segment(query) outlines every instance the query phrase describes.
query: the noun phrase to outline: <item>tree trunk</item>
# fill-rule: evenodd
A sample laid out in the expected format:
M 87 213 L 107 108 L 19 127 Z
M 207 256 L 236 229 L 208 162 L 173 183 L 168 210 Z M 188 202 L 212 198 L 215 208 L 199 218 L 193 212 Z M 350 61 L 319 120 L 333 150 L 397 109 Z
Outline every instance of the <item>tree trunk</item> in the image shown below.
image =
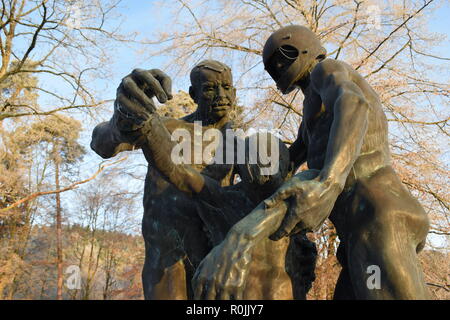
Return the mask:
M 62 262 L 63 264 L 62 247 L 62 223 L 61 210 L 60 193 L 56 193 L 56 234 L 57 256 L 57 300 L 62 300 L 63 275 L 63 267 Z M 57 192 L 60 188 L 59 177 L 60 161 L 59 148 L 54 148 L 56 149 L 55 156 L 55 185 Z

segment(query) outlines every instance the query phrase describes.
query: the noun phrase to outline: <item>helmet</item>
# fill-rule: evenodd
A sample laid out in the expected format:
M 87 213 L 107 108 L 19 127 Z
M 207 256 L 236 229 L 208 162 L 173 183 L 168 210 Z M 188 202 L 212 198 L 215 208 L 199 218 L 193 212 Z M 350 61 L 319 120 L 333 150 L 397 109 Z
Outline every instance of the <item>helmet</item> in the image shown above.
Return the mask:
M 292 25 L 281 28 L 272 34 L 265 43 L 263 51 L 263 61 L 265 68 L 277 84 L 277 86 L 285 95 L 294 89 L 294 83 L 301 79 L 317 60 L 323 60 L 326 55 L 326 50 L 322 46 L 320 41 L 316 35 L 306 27 L 297 25 Z

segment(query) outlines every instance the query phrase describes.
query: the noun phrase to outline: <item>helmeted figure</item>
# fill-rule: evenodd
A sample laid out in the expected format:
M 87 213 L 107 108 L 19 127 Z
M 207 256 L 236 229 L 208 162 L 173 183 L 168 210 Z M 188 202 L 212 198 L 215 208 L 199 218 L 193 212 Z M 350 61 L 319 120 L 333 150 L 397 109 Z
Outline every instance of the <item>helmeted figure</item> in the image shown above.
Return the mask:
M 263 51 L 263 62 L 266 70 L 276 82 L 278 88 L 283 94 L 287 94 L 296 88 L 295 83 L 301 79 L 305 72 L 310 72 L 317 60 L 323 60 L 326 56 L 326 50 L 321 44 L 318 38 L 306 27 L 293 25 L 282 29 L 272 34 L 266 42 Z M 284 63 L 286 68 L 280 70 L 277 64 Z
M 317 230 L 328 217 L 335 225 L 340 241 L 337 257 L 342 267 L 335 291 L 334 299 L 427 299 L 428 293 L 416 254 L 424 247 L 429 225 L 429 220 L 423 208 L 402 183 L 392 167 L 388 139 L 388 125 L 379 97 L 363 77 L 345 62 L 326 58 L 326 52 L 317 36 L 306 27 L 291 25 L 278 30 L 269 37 L 263 49 L 263 61 L 266 70 L 276 83 L 279 90 L 286 94 L 295 89 L 301 89 L 304 95 L 303 116 L 296 141 L 289 147 L 290 156 L 295 168 L 306 162 L 309 169 L 319 171 L 318 175 L 305 180 L 295 176 L 264 201 L 267 213 L 259 227 L 274 233 L 269 237 L 275 241 L 300 232 Z M 227 287 L 239 274 L 245 274 L 245 270 L 226 272 L 230 265 L 224 264 L 216 273 L 220 275 L 221 283 L 213 282 L 214 275 L 205 271 L 198 276 L 206 290 L 214 283 L 215 290 L 226 290 L 232 296 L 238 294 L 243 287 Z M 243 226 L 238 242 L 242 248 L 250 248 L 249 242 L 261 240 L 245 237 L 251 231 Z M 272 210 L 285 205 L 290 206 L 284 219 L 271 219 Z M 374 276 L 379 280 L 380 287 L 371 283 Z M 207 263 L 215 257 L 207 257 L 202 264 Z M 222 251 L 232 250 L 225 246 Z M 235 258 L 233 264 L 240 264 Z
M 290 148 L 291 160 L 298 165 L 306 161 L 310 169 L 321 170 L 318 178 L 309 182 L 292 181 L 281 188 L 270 198 L 265 201 L 268 207 L 283 199 L 295 199 L 279 230 L 271 237 L 275 240 L 298 230 L 317 230 L 326 218 L 330 217 L 336 228 L 341 242 L 338 251 L 338 259 L 343 268 L 336 287 L 335 299 L 422 299 L 427 297 L 427 290 L 416 254 L 423 248 L 429 226 L 428 218 L 422 207 L 402 183 L 392 168 L 388 139 L 388 124 L 378 96 L 362 76 L 346 63 L 332 59 L 325 59 L 326 52 L 315 34 L 305 27 L 292 25 L 281 29 L 270 36 L 264 47 L 263 59 L 266 68 L 283 93 L 288 93 L 294 88 L 300 88 L 304 94 L 303 119 L 297 139 Z M 367 284 L 373 269 L 375 265 L 380 271 L 380 289 Z

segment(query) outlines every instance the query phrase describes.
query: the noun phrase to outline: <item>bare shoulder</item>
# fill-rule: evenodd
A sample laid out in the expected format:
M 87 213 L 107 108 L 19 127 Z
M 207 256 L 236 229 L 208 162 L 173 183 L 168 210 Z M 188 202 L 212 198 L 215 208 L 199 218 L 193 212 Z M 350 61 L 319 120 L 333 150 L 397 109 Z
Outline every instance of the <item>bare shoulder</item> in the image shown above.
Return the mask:
M 342 61 L 329 58 L 325 59 L 317 64 L 314 70 L 315 72 L 316 70 L 328 73 L 339 72 L 348 71 L 348 68 L 351 68 L 348 64 Z
M 314 90 L 319 93 L 323 90 L 328 90 L 329 88 L 348 87 L 352 88 L 359 92 L 356 88 L 358 85 L 359 78 L 357 72 L 348 64 L 342 61 L 331 59 L 326 59 L 316 65 L 311 74 L 311 82 Z
M 334 78 L 339 77 L 343 79 L 350 80 L 353 70 L 350 65 L 342 61 L 331 59 L 325 59 L 316 65 L 311 74 L 311 80 L 314 85 L 322 87 L 328 78 L 332 77 Z

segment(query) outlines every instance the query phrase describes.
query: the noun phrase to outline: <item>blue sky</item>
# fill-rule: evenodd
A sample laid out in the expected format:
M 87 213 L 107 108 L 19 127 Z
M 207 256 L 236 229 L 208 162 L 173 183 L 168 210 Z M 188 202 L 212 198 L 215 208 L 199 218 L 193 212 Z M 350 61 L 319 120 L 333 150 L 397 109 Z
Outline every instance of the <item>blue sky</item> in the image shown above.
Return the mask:
M 170 25 L 172 20 L 167 8 L 160 9 L 158 5 L 159 1 L 153 0 L 124 0 L 120 5 L 120 9 L 124 19 L 121 31 L 125 33 L 139 33 L 138 38 L 145 37 L 152 39 L 156 32 Z M 113 54 L 111 65 L 113 72 L 113 76 L 107 80 L 98 80 L 94 82 L 94 86 L 106 89 L 101 92 L 101 99 L 114 99 L 116 89 L 122 78 L 135 68 L 142 68 L 146 69 L 161 68 L 168 62 L 165 57 L 155 57 L 144 59 L 145 55 L 139 54 L 137 50 L 144 50 L 143 46 L 133 45 L 119 45 Z M 445 1 L 440 10 L 433 12 L 433 17 L 430 21 L 429 27 L 431 31 L 446 34 L 447 38 L 436 51 L 431 53 L 442 56 L 450 56 L 450 43 L 449 38 L 450 30 L 450 1 Z M 186 90 L 189 84 L 187 75 L 174 78 L 173 89 L 174 92 L 181 89 Z M 45 79 L 46 84 L 57 87 L 61 86 L 58 80 Z M 44 101 L 40 105 L 47 105 Z M 148 49 L 155 49 L 149 46 Z

